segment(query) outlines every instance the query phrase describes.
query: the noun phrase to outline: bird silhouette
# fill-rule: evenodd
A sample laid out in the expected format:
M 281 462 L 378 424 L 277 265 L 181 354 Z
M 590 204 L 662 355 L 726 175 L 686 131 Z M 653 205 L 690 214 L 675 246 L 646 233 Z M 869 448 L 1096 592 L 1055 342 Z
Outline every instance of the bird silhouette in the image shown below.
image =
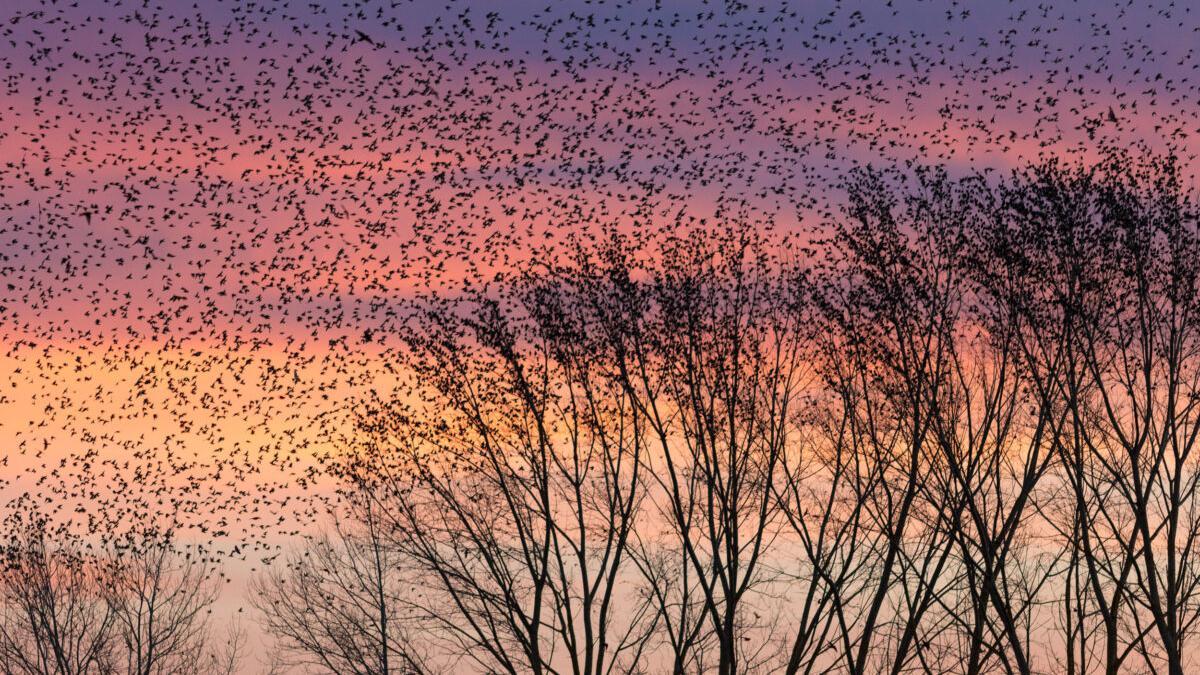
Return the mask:
M 1107 147 L 1178 151 L 1190 179 L 1199 109 L 1195 39 L 1200 23 L 1187 3 L 1105 6 L 1013 2 L 964 7 L 960 2 L 700 3 L 585 2 L 525 4 L 375 0 L 192 4 L 15 0 L 0 8 L 0 278 L 2 478 L 3 514 L 35 507 L 74 532 L 111 539 L 148 524 L 193 535 L 207 556 L 271 556 L 310 528 L 335 500 L 337 459 L 352 445 L 354 413 L 365 401 L 408 396 L 419 387 L 404 368 L 403 328 L 423 305 L 503 281 L 520 266 L 554 258 L 572 238 L 641 237 L 733 219 L 810 234 L 840 211 L 840 177 L 859 164 L 944 165 L 961 172 L 1003 170 L 1038 159 L 1085 160 Z

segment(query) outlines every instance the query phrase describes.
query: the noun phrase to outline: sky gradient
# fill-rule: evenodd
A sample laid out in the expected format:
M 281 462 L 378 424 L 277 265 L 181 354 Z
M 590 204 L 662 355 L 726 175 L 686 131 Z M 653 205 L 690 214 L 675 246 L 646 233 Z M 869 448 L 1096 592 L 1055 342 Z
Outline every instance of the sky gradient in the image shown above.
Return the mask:
M 732 218 L 808 232 L 839 213 L 841 175 L 854 166 L 944 165 L 952 171 L 1006 171 L 1049 158 L 1089 160 L 1111 146 L 1178 152 L 1194 186 L 1199 16 L 1183 3 L 1143 3 L 1097 9 L 1093 3 L 799 2 L 788 3 L 602 2 L 56 2 L 14 1 L 0 9 L 0 452 L 7 467 L 0 496 L 28 495 L 67 521 L 121 523 L 146 512 L 163 513 L 225 552 L 252 541 L 265 556 L 307 524 L 316 507 L 299 498 L 343 438 L 355 401 L 389 393 L 403 377 L 389 366 L 400 300 L 526 256 L 569 232 L 613 226 L 636 235 L 652 225 Z

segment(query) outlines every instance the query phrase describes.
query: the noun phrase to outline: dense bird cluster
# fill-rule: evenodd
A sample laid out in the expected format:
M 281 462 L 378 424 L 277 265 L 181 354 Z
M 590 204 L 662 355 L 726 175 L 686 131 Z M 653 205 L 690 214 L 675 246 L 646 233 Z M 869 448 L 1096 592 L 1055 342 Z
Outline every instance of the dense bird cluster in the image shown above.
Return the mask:
M 240 553 L 245 542 L 271 549 L 298 533 L 320 508 L 321 477 L 357 401 L 387 394 L 404 375 L 393 367 L 404 300 L 429 289 L 449 293 L 505 270 L 568 234 L 616 229 L 635 237 L 661 226 L 733 221 L 807 231 L 838 215 L 840 176 L 862 163 L 996 170 L 1049 156 L 1084 161 L 1111 147 L 1178 151 L 1189 180 L 1198 110 L 1195 47 L 1200 18 L 1184 3 L 1120 4 L 905 2 L 486 3 L 362 2 L 73 2 L 16 0 L 0 9 L 0 450 L 5 513 L 36 509 L 73 531 L 112 536 L 145 521 L 191 533 L 215 553 Z

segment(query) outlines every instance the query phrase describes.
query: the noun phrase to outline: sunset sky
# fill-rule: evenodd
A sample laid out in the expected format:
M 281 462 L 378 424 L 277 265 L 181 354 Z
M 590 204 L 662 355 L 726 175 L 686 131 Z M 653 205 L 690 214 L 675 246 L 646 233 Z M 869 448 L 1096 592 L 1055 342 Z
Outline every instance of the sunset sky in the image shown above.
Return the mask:
M 220 550 L 260 543 L 252 563 L 307 527 L 318 507 L 302 499 L 322 457 L 337 450 L 356 401 L 388 395 L 404 376 L 390 367 L 398 302 L 418 292 L 451 288 L 465 275 L 497 269 L 570 232 L 607 227 L 638 233 L 657 224 L 730 217 L 812 233 L 840 213 L 840 177 L 853 166 L 944 165 L 954 172 L 1011 170 L 1036 160 L 1096 158 L 1106 145 L 1178 151 L 1191 181 L 1198 140 L 1200 15 L 1183 2 L 1104 7 L 1092 2 L 525 2 L 322 1 L 66 2 L 11 0 L 0 11 L 0 454 L 5 464 L 0 503 L 27 493 L 65 521 L 119 523 L 146 512 L 165 514 Z

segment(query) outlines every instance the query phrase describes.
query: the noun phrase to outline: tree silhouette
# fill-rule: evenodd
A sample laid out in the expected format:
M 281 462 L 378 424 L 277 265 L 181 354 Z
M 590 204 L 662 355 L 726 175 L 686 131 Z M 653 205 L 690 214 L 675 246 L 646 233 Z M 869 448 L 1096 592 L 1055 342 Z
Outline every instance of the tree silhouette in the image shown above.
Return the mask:
M 363 675 L 422 675 L 435 672 L 407 631 L 406 621 L 417 598 L 408 597 L 416 590 L 404 585 L 398 557 L 389 545 L 375 506 L 369 499 L 359 498 L 339 511 L 331 533 L 319 535 L 288 557 L 281 568 L 273 569 L 253 581 L 250 600 L 260 612 L 262 629 L 278 641 L 284 652 L 278 664 L 289 669 L 314 667 L 322 671 Z
M 396 566 L 411 577 L 411 640 L 432 646 L 432 661 L 510 672 L 1016 672 L 1126 670 L 1186 671 L 1186 643 L 1196 624 L 1195 338 L 1197 225 L 1172 160 L 1139 163 L 1118 153 L 1083 169 L 1052 162 L 998 177 L 952 177 L 946 170 L 858 171 L 847 176 L 847 210 L 810 241 L 732 219 L 695 227 L 665 227 L 651 240 L 636 241 L 616 230 L 581 236 L 491 278 L 478 277 L 458 295 L 434 294 L 414 299 L 402 334 L 411 384 L 391 398 L 380 394 L 362 408 L 357 439 L 336 472 L 368 490 Z
M 211 565 L 176 546 L 169 533 L 142 532 L 101 546 L 84 542 L 61 527 L 54 527 L 34 510 L 11 522 L 10 542 L 4 548 L 0 582 L 0 667 L 6 673 L 52 675 L 161 675 L 167 673 L 230 675 L 238 670 L 242 637 L 234 626 L 227 636 L 216 637 L 207 620 L 218 589 Z

